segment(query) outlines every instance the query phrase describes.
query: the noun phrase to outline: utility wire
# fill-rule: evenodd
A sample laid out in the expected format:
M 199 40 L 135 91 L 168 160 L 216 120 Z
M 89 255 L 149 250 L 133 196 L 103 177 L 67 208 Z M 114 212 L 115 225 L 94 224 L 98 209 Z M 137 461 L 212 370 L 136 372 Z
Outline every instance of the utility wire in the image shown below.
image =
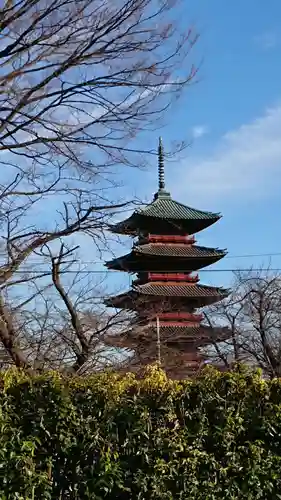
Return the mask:
M 70 269 L 68 270 L 62 270 L 61 273 L 75 274 L 79 272 L 81 274 L 106 274 L 116 272 L 131 272 L 125 269 L 121 271 L 117 270 L 107 270 L 103 269 L 99 270 L 88 269 L 78 270 Z M 204 272 L 235 272 L 239 271 L 241 272 L 260 271 L 264 269 L 260 268 L 228 268 L 226 269 L 203 269 L 193 270 L 201 273 Z M 246 258 L 269 257 L 277 256 L 281 256 L 281 252 L 275 252 L 270 253 L 252 254 L 230 255 L 226 255 L 223 259 Z M 43 274 L 47 276 L 52 273 L 47 269 L 42 269 L 32 270 L 25 265 L 21 268 L 13 272 L 13 274 L 25 274 L 23 273 L 32 274 Z M 83 265 L 92 264 L 103 264 L 103 261 L 93 262 L 95 261 L 82 261 Z M 281 272 L 281 268 L 270 268 L 271 271 L 277 272 Z M 157 269 L 157 272 L 162 273 L 167 273 L 167 269 L 161 271 Z M 34 261 L 29 265 L 39 264 L 38 262 Z M 1 263 L 0 265 L 0 275 L 1 277 Z M 4 266 L 6 264 L 2 264 Z
M 224 257 L 225 259 L 242 258 L 251 258 L 262 257 L 266 257 L 281 256 L 281 252 L 277 252 L 275 253 L 270 253 L 254 254 L 236 255 L 227 255 Z
M 226 259 L 243 258 L 249 258 L 266 257 L 281 256 L 281 252 L 272 252 L 270 253 L 250 254 L 231 255 L 227 255 L 222 258 Z M 102 263 L 105 261 L 92 262 L 94 261 L 83 261 L 84 264 Z M 8 254 L 6 253 L 1 253 L 0 251 L 0 256 L 5 256 Z
M 257 272 L 265 270 L 276 272 L 281 272 L 281 268 L 235 268 L 231 269 L 202 269 L 191 271 L 189 273 L 195 272 L 200 273 L 205 272 L 209 273 L 220 272 Z M 78 270 L 71 269 L 69 270 L 62 270 L 60 274 L 109 274 L 127 272 L 131 274 L 136 274 L 141 271 L 131 272 L 124 270 L 120 271 L 114 270 Z M 15 274 L 30 274 L 35 275 L 33 274 L 43 275 L 42 277 L 48 276 L 52 274 L 49 270 L 28 270 L 17 270 L 12 273 Z M 168 273 L 167 269 L 161 271 L 159 270 L 155 271 L 155 273 Z M 143 271 L 144 272 L 152 272 L 150 271 Z M 1 269 L 0 271 L 0 278 L 1 276 Z M 184 271 L 187 273 L 188 271 Z
M 254 254 L 234 255 L 227 255 L 222 258 L 224 259 L 245 258 L 269 257 L 280 256 L 281 256 L 281 252 L 277 252 L 275 253 L 268 253 Z M 91 264 L 101 264 L 103 265 L 105 261 L 87 261 L 83 260 L 82 262 L 84 265 Z M 34 260 L 33 259 L 32 264 L 38 264 L 38 261 Z M 118 256 L 113 258 L 118 259 Z M 1 262 L 0 264 L 0 270 L 1 268 Z M 165 272 L 163 271 L 158 271 L 161 272 Z M 2 264 L 3 266 L 6 264 Z M 23 267 L 20 269 L 23 269 L 24 265 Z M 76 261 L 77 263 L 77 258 Z M 213 265 L 215 264 L 210 264 Z

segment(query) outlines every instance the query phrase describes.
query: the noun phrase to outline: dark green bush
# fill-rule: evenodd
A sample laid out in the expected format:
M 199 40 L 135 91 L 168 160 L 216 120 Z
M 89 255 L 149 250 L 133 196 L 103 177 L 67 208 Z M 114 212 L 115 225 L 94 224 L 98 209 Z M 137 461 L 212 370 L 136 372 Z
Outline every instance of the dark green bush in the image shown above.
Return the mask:
M 252 375 L 244 373 L 221 374 L 209 369 L 205 375 L 194 381 L 174 382 L 167 380 L 162 372 L 154 367 L 143 380 L 136 380 L 130 375 L 123 378 L 113 374 L 104 374 L 83 379 L 77 378 L 67 380 L 55 373 L 33 378 L 13 371 L 1 376 L 0 411 L 0 500 L 25 499 L 62 499 L 162 500 L 263 499 L 281 499 L 281 380 L 266 382 L 257 374 Z

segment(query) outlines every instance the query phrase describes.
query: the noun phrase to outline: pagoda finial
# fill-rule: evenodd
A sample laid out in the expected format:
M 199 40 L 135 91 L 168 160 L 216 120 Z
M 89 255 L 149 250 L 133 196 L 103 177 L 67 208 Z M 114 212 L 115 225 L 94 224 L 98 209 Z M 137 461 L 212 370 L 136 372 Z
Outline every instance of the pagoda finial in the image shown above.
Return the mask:
M 159 137 L 158 156 L 158 166 L 159 186 L 159 190 L 165 190 L 165 181 L 164 162 L 164 153 L 162 139 L 163 138 Z

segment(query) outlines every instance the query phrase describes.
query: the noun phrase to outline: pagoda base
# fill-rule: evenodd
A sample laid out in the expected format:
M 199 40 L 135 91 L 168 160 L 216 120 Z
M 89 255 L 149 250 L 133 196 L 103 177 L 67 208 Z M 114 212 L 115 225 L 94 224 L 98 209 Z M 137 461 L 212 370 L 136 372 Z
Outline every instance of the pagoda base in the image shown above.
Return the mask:
M 157 332 L 156 323 L 152 323 L 138 327 L 121 334 L 107 337 L 106 342 L 109 345 L 121 348 L 125 348 L 134 353 L 133 357 L 122 370 L 123 372 L 130 371 L 141 374 L 145 366 L 158 362 L 160 354 L 161 367 L 170 379 L 184 379 L 198 375 L 206 363 L 207 358 L 201 353 L 199 349 L 212 343 L 212 341 L 220 341 L 227 340 L 231 335 L 230 331 L 227 327 L 213 328 L 206 325 L 194 325 L 182 322 L 164 322 L 160 324 L 159 332 Z
M 207 362 L 204 356 L 197 352 L 177 352 L 173 349 L 165 349 L 161 354 L 161 361 L 160 366 L 166 373 L 170 379 L 183 380 L 198 375 Z M 157 352 L 147 352 L 143 351 L 143 353 L 136 353 L 136 355 L 127 365 L 122 368 L 122 372 L 132 372 L 141 377 L 146 367 L 157 362 Z

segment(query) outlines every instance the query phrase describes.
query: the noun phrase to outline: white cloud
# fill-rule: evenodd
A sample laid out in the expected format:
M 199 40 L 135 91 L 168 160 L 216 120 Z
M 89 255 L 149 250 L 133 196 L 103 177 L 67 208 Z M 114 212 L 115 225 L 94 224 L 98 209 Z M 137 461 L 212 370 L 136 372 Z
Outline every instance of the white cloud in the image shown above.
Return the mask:
M 193 202 L 217 198 L 231 200 L 237 200 L 237 197 L 242 197 L 246 200 L 270 196 L 275 191 L 281 189 L 281 104 L 267 110 L 263 116 L 224 135 L 212 152 L 200 157 L 191 157 L 179 167 L 179 176 L 172 176 L 181 180 L 179 184 L 174 186 L 172 191 L 179 196 L 186 198 L 186 193 Z
M 203 125 L 193 126 L 191 133 L 192 131 L 192 137 L 195 139 L 199 138 L 207 134 L 208 132 L 208 128 L 205 126 Z

